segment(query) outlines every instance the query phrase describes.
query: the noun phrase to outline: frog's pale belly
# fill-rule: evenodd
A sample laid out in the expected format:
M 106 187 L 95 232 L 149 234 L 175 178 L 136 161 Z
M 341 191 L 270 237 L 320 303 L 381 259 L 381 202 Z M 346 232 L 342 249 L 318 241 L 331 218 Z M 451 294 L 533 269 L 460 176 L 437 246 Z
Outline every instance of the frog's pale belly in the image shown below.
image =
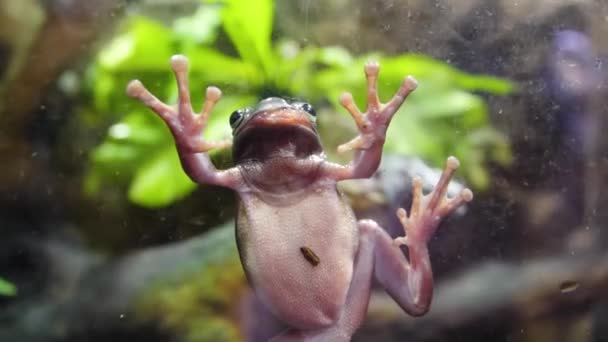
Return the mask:
M 358 234 L 355 217 L 334 186 L 311 190 L 306 194 L 295 199 L 286 198 L 283 202 L 269 204 L 253 194 L 241 194 L 244 198 L 240 205 L 237 226 L 237 236 L 242 262 L 251 284 L 260 298 L 277 316 L 293 327 L 304 329 L 312 329 L 330 325 L 336 320 L 346 300 L 347 293 L 350 286 L 358 240 Z M 315 266 L 311 256 L 305 257 L 302 248 L 309 249 L 319 260 Z

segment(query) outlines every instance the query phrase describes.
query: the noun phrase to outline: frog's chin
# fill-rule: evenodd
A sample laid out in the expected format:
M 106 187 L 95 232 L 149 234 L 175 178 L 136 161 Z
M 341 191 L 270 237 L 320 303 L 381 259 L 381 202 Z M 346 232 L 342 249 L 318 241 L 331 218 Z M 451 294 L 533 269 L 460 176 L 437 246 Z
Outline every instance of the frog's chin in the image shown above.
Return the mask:
M 271 126 L 263 126 L 247 127 L 240 131 L 238 135 L 234 137 L 233 148 L 233 158 L 236 164 L 249 160 L 257 160 L 262 161 L 271 158 L 305 158 L 315 154 L 322 153 L 322 146 L 317 132 L 309 126 L 297 125 L 281 126 L 273 125 Z

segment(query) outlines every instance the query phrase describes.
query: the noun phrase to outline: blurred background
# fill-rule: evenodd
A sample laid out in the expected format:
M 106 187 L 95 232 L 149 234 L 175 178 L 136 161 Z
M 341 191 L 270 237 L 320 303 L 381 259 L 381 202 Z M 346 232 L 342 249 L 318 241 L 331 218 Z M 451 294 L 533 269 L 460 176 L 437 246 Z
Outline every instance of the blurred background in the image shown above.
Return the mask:
M 2 0 L 0 12 L 0 341 L 264 341 L 282 326 L 262 310 L 249 291 L 237 256 L 233 227 L 235 197 L 229 190 L 193 184 L 181 170 L 169 131 L 151 112 L 125 95 L 127 81 L 139 77 L 162 101 L 175 102 L 176 88 L 167 60 L 178 52 L 191 58 L 191 90 L 195 109 L 201 105 L 205 86 L 218 85 L 225 93 L 214 112 L 205 135 L 212 140 L 230 136 L 229 113 L 271 95 L 305 99 L 316 107 L 321 135 L 330 159 L 343 162 L 350 158 L 333 152 L 357 132 L 351 118 L 338 104 L 339 93 L 350 90 L 361 108 L 365 107 L 363 63 L 371 58 L 381 61 L 380 98 L 387 101 L 407 74 L 415 75 L 421 85 L 392 121 L 381 169 L 373 179 L 347 182 L 342 186 L 358 217 L 376 219 L 394 236 L 401 233 L 394 209 L 409 206 L 411 178 L 420 174 L 429 190 L 448 155 L 456 155 L 462 163 L 450 192 L 466 186 L 473 189 L 477 198 L 443 223 L 429 247 L 437 286 L 431 311 L 421 319 L 407 316 L 379 289 L 373 293 L 367 320 L 352 340 L 356 341 L 608 341 L 608 136 L 604 135 L 608 110 L 608 3 L 600 0 L 342 0 L 318 1 L 206 0 Z M 231 166 L 230 151 L 217 151 L 211 156 L 219 167 Z

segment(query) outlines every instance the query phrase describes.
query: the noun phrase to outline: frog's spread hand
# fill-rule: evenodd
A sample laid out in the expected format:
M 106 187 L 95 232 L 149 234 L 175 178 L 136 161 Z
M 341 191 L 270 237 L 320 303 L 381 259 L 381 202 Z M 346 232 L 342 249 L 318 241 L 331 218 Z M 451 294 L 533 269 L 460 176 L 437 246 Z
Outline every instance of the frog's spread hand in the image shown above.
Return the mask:
M 331 163 L 326 164 L 324 170 L 326 175 L 338 181 L 346 179 L 363 178 L 371 177 L 378 168 L 380 162 L 387 129 L 392 118 L 408 96 L 417 86 L 417 81 L 411 76 L 406 77 L 397 92 L 389 102 L 382 104 L 378 98 L 377 87 L 377 81 L 380 67 L 377 62 L 368 62 L 364 69 L 367 81 L 367 110 L 362 114 L 355 104 L 351 93 L 344 93 L 340 98 L 340 102 L 351 114 L 357 125 L 359 133 L 354 139 L 338 147 L 338 152 L 343 152 L 355 149 L 354 159 L 347 165 L 339 165 Z
M 425 196 L 422 193 L 422 186 L 420 178 L 415 178 L 412 189 L 413 197 L 410 215 L 408 216 L 406 211 L 401 208 L 396 212 L 398 216 L 406 234 L 404 237 L 399 237 L 394 240 L 394 245 L 406 245 L 411 248 L 415 248 L 425 246 L 434 233 L 441 220 L 447 216 L 465 202 L 470 202 L 473 198 L 473 194 L 471 190 L 467 189 L 463 189 L 456 197 L 449 199 L 446 196 L 448 185 L 455 171 L 459 166 L 459 161 L 454 157 L 448 157 L 445 168 L 434 190 L 429 194 Z
M 153 94 L 149 92 L 139 80 L 134 80 L 129 83 L 127 87 L 127 94 L 131 97 L 137 99 L 160 116 L 170 129 L 179 148 L 192 153 L 207 152 L 213 149 L 229 147 L 232 144 L 230 140 L 211 142 L 204 139 L 202 135 L 204 129 L 206 125 L 211 111 L 221 96 L 221 91 L 216 87 L 208 87 L 206 91 L 205 102 L 203 109 L 199 115 L 195 114 L 191 106 L 187 75 L 188 69 L 188 61 L 186 57 L 182 55 L 176 55 L 171 58 L 170 63 L 171 67 L 175 74 L 178 86 L 178 101 L 177 108 L 168 105 L 157 99 Z
M 227 187 L 239 191 L 243 189 L 243 183 L 239 170 L 234 167 L 226 170 L 217 170 L 211 161 L 207 152 L 213 149 L 231 146 L 231 140 L 215 142 L 206 141 L 202 135 L 204 129 L 207 123 L 210 112 L 221 97 L 221 91 L 215 87 L 208 87 L 206 91 L 206 97 L 204 106 L 200 115 L 194 113 L 191 105 L 187 79 L 188 61 L 186 57 L 181 55 L 174 55 L 169 62 L 176 76 L 178 88 L 178 106 L 170 106 L 160 101 L 144 87 L 140 81 L 136 80 L 131 81 L 127 87 L 127 94 L 141 102 L 157 114 L 168 126 L 174 137 L 181 163 L 185 172 L 195 182 L 202 184 L 212 184 Z
M 406 77 L 398 91 L 388 103 L 382 104 L 378 98 L 377 87 L 377 82 L 380 66 L 378 62 L 367 62 L 364 68 L 367 82 L 367 107 L 365 113 L 361 113 L 354 102 L 352 95 L 348 93 L 341 94 L 340 103 L 349 111 L 357 125 L 360 134 L 347 143 L 343 144 L 338 147 L 338 152 L 344 152 L 355 149 L 360 150 L 368 149 L 377 142 L 384 142 L 386 131 L 393 116 L 398 110 L 407 97 L 417 86 L 417 81 L 411 76 Z

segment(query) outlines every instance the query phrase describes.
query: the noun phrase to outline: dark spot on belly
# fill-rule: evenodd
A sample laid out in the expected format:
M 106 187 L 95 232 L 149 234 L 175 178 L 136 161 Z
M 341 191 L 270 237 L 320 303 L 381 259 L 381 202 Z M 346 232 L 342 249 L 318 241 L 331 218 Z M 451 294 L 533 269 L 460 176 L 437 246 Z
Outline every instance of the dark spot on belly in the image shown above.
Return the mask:
M 320 260 L 318 256 L 308 247 L 303 247 L 299 248 L 304 257 L 311 265 L 316 266 L 319 264 Z

